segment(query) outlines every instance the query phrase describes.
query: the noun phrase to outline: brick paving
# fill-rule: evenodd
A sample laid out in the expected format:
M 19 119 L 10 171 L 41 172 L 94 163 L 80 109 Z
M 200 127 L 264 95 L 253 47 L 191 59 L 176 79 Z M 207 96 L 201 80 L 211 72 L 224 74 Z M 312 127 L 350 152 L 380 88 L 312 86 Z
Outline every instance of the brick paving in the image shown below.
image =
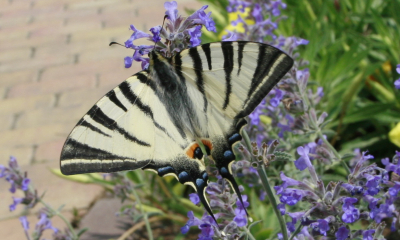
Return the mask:
M 118 46 L 108 47 L 110 41 L 124 42 L 132 32 L 127 28 L 133 23 L 138 29 L 147 30 L 151 27 L 162 23 L 164 13 L 163 0 L 120 0 L 0 0 L 0 164 L 6 165 L 10 155 L 15 156 L 24 171 L 25 169 L 40 193 L 46 191 L 45 200 L 55 208 L 64 203 L 67 216 L 71 218 L 70 210 L 74 208 L 85 210 L 103 194 L 103 190 L 98 186 L 80 184 L 59 178 L 49 172 L 49 168 L 58 168 L 60 151 L 67 136 L 77 122 L 99 98 L 122 81 L 140 69 L 139 63 L 128 69 L 124 69 L 123 58 L 134 53 L 132 51 Z M 22 228 L 17 218 L 21 214 L 22 206 L 18 207 L 16 211 L 9 213 L 8 207 L 12 202 L 8 184 L 1 180 L 0 189 L 0 239 L 24 239 Z M 203 5 L 193 0 L 178 0 L 179 13 L 185 15 L 184 8 L 196 9 Z M 35 213 L 39 209 L 34 209 L 29 216 L 32 230 L 36 221 Z M 55 220 L 57 227 L 63 228 L 61 221 Z

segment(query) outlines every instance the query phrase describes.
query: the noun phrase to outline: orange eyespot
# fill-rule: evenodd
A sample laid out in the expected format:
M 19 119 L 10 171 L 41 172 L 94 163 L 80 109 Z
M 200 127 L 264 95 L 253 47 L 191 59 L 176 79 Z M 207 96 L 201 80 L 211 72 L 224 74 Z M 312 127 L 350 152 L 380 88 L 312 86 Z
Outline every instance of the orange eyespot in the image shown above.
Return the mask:
M 199 160 L 203 158 L 203 153 L 198 143 L 196 142 L 195 142 L 190 145 L 186 151 L 186 154 L 189 158 L 194 159 L 199 159 Z M 202 142 L 205 147 L 207 154 L 210 155 L 212 147 L 212 145 L 211 141 L 205 139 L 201 139 Z
M 186 152 L 186 155 L 190 158 L 194 158 L 194 153 L 196 149 L 197 148 L 199 147 L 198 143 L 193 143 L 188 149 Z

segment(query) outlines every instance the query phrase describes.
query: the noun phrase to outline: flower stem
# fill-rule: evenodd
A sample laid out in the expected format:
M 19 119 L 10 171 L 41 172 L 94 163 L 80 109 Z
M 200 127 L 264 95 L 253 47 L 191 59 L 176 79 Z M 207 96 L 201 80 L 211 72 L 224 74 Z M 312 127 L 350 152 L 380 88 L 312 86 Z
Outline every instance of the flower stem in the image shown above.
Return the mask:
M 39 199 L 39 202 L 44 205 L 47 209 L 51 211 L 51 213 L 61 218 L 67 226 L 73 236 L 73 238 L 74 240 L 78 240 L 79 238 L 76 234 L 75 230 L 74 229 L 68 220 L 57 210 L 55 210 L 49 205 L 41 199 Z
M 246 239 L 255 240 L 256 240 L 247 227 L 246 229 L 245 227 L 246 234 L 247 232 L 247 236 L 248 238 Z
M 289 240 L 291 240 L 301 231 L 302 225 L 301 223 L 300 223 L 293 233 L 292 232 L 291 236 Z
M 135 187 L 133 187 L 131 188 L 134 195 L 139 206 L 141 214 L 143 215 L 144 220 L 147 232 L 148 232 L 148 238 L 149 240 L 153 240 L 153 237 L 151 227 L 148 218 L 147 213 L 143 210 L 143 206 L 142 205 L 139 197 L 135 189 Z
M 262 163 L 261 165 L 262 166 L 257 168 L 257 171 L 259 175 L 263 186 L 272 205 L 274 211 L 277 217 L 282 231 L 283 237 L 284 240 L 288 240 L 288 237 L 286 227 L 286 223 L 279 210 L 277 204 L 274 193 L 273 192 L 270 184 L 268 180 L 268 177 L 266 172 L 265 167 Z M 246 131 L 242 130 L 242 136 L 243 136 L 247 147 L 250 153 L 251 153 L 251 148 L 252 150 L 250 139 Z

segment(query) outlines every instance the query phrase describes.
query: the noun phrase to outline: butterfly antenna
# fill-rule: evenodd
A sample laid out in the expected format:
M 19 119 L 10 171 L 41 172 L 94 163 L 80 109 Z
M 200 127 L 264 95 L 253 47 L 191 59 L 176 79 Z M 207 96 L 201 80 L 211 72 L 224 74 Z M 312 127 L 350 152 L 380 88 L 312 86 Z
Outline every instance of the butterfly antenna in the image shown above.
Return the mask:
M 117 44 L 115 45 L 119 45 L 125 47 L 125 46 L 117 42 L 111 42 L 109 45 L 109 46 Z

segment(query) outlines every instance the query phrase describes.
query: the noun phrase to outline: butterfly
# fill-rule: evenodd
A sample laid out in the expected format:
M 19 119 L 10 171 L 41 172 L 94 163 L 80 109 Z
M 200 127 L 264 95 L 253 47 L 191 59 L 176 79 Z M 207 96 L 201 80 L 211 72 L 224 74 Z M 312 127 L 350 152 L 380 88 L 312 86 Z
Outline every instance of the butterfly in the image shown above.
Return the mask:
M 161 176 L 173 176 L 181 183 L 194 188 L 207 212 L 215 219 L 205 195 L 208 179 L 202 147 L 210 158 L 214 160 L 220 175 L 229 182 L 239 199 L 243 203 L 239 189 L 232 172 L 232 164 L 235 160 L 234 145 L 242 139 L 241 130 L 247 124 L 246 117 L 252 112 L 268 93 L 291 68 L 294 60 L 281 50 L 266 44 L 244 41 L 208 43 L 184 50 L 169 58 L 154 50 L 149 53 L 150 63 L 148 69 L 134 74 L 104 96 L 86 113 L 71 132 L 62 149 L 60 161 L 61 172 L 66 175 L 96 172 L 111 172 L 140 169 L 152 171 Z

